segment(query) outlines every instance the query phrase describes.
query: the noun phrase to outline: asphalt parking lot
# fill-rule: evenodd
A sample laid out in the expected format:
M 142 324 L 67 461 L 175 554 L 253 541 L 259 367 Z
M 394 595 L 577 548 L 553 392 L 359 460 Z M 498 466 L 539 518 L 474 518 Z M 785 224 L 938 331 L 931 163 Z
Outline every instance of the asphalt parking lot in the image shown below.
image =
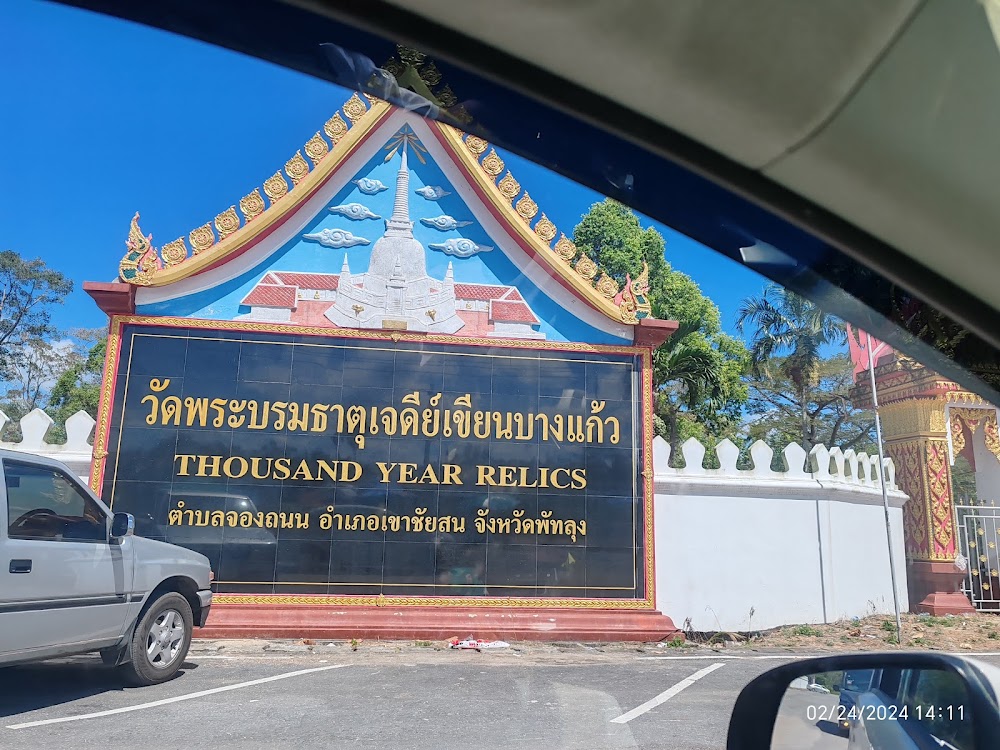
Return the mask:
M 724 747 L 730 710 L 740 689 L 754 677 L 794 656 L 731 658 L 717 654 L 660 657 L 624 649 L 607 655 L 585 646 L 533 655 L 530 651 L 470 652 L 364 645 L 357 652 L 345 645 L 317 645 L 311 652 L 275 649 L 240 652 L 208 646 L 191 653 L 179 678 L 150 688 L 124 688 L 114 672 L 85 657 L 0 670 L 0 747 L 11 749 L 80 747 L 249 748 L 414 748 L 420 750 L 465 750 L 473 747 L 566 749 L 641 748 L 712 749 Z M 818 739 L 822 748 L 846 748 L 846 740 L 804 724 L 788 729 Z

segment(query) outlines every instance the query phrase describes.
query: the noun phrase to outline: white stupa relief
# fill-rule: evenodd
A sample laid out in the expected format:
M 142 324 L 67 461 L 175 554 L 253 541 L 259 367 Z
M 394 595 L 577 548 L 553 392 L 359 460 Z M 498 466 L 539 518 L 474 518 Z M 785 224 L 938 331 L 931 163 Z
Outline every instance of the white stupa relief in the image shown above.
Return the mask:
M 385 233 L 373 244 L 367 271 L 353 274 L 346 253 L 339 274 L 312 269 L 269 270 L 240 302 L 249 312 L 238 315 L 238 319 L 333 327 L 399 330 L 454 334 L 461 336 L 527 339 L 546 339 L 538 329 L 541 322 L 516 287 L 497 284 L 455 282 L 453 263 L 448 264 L 444 279 L 437 280 L 426 273 L 426 248 L 414 237 L 409 212 L 409 172 L 407 160 L 408 139 L 404 136 L 398 140 L 401 157 L 391 218 L 385 220 Z M 330 248 L 346 248 L 371 242 L 342 228 L 328 228 L 302 237 Z M 435 251 L 463 259 L 495 249 L 479 245 L 466 238 L 452 238 L 429 246 Z M 352 220 L 371 219 L 376 215 L 360 204 L 347 203 L 328 210 Z M 473 223 L 442 215 L 423 222 L 442 231 Z M 354 181 L 359 190 L 370 195 L 389 188 L 376 180 L 363 178 Z M 435 186 L 429 198 L 424 189 L 413 191 L 432 201 L 450 192 Z
M 413 224 L 409 215 L 409 176 L 406 145 L 401 150 L 401 164 L 397 174 L 395 198 L 391 217 L 387 220 L 385 234 L 374 243 L 367 273 L 352 275 L 345 255 L 335 302 L 324 314 L 330 321 L 341 327 L 388 329 L 448 333 L 454 333 L 463 327 L 464 321 L 457 315 L 453 269 L 450 263 L 444 280 L 437 280 L 427 274 L 424 247 L 413 236 Z

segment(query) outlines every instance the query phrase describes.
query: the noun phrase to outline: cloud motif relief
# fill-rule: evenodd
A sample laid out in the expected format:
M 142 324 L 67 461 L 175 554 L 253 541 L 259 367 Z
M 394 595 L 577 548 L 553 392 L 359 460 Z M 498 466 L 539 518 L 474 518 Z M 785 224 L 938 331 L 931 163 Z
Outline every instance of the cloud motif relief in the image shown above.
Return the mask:
M 420 221 L 425 225 L 443 231 L 447 231 L 471 225 L 474 222 L 468 221 L 460 221 L 449 215 L 441 215 L 441 216 L 430 218 L 421 218 Z
M 439 186 L 426 186 L 415 190 L 416 194 L 430 201 L 436 201 L 452 193 Z
M 359 245 L 369 245 L 371 240 L 353 235 L 350 231 L 339 229 L 332 229 L 326 228 L 317 233 L 307 234 L 303 235 L 304 239 L 317 242 L 325 247 L 336 248 L 347 248 Z
M 428 245 L 431 249 L 439 251 L 451 256 L 462 258 L 468 258 L 482 252 L 490 252 L 494 248 L 490 246 L 479 245 L 472 241 L 466 238 L 452 238 L 440 243 L 432 243 Z
M 355 221 L 359 221 L 367 219 L 380 219 L 381 217 L 373 212 L 365 206 L 359 203 L 349 203 L 341 205 L 330 207 L 329 211 Z
M 353 181 L 361 192 L 367 195 L 374 195 L 389 188 L 379 180 L 365 177 Z

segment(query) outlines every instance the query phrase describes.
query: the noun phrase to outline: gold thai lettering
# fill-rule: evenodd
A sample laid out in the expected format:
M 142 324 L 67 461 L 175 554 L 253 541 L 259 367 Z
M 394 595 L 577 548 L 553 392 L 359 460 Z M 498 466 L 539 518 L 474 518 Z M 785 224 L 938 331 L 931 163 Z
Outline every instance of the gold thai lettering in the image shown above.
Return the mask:
M 186 411 L 185 425 L 189 427 L 196 423 L 201 427 L 206 427 L 208 423 L 208 415 L 209 399 L 205 398 L 196 398 L 188 397 L 184 399 L 184 407 Z
M 537 436 L 542 440 L 596 445 L 620 443 L 621 424 L 617 416 L 605 416 L 606 401 L 591 401 L 589 414 L 544 413 L 474 409 L 471 393 L 456 397 L 452 405 L 445 409 L 442 393 L 424 394 L 415 391 L 402 397 L 403 409 L 395 405 L 329 404 L 262 400 L 163 395 L 170 384 L 170 379 L 152 379 L 140 403 L 149 409 L 144 421 L 150 425 L 284 431 L 297 433 L 353 434 L 359 447 L 364 447 L 364 436 L 410 436 L 419 438 L 454 437 L 464 440 L 533 441 Z

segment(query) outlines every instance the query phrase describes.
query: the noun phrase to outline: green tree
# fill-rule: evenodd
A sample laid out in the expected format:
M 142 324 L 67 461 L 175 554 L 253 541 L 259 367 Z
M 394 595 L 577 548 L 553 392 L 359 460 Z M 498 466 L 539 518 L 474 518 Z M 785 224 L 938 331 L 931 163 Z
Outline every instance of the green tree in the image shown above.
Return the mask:
M 610 199 L 593 205 L 574 230 L 574 241 L 580 253 L 589 257 L 621 286 L 625 284 L 627 274 L 638 275 L 644 261 L 649 265 L 650 301 L 655 318 L 678 320 L 680 328 L 654 354 L 655 421 L 657 432 L 670 442 L 676 457 L 679 443 L 692 436 L 703 440 L 725 434 L 737 426 L 748 391 L 741 379 L 748 366 L 748 354 L 742 342 L 722 332 L 720 311 L 690 277 L 672 269 L 666 259 L 664 237 L 653 227 L 643 229 L 638 217 L 630 208 Z
M 799 411 L 800 439 L 806 450 L 811 449 L 809 404 L 812 391 L 819 383 L 823 347 L 833 344 L 842 344 L 847 340 L 843 322 L 827 313 L 810 301 L 776 284 L 767 284 L 761 296 L 744 299 L 740 307 L 736 324 L 739 331 L 750 336 L 751 373 L 755 378 L 776 380 L 785 379 L 790 385 Z
M 56 270 L 49 268 L 41 259 L 27 260 L 11 250 L 0 251 L 0 377 L 7 381 L 16 375 L 15 366 L 22 355 L 24 347 L 40 340 L 46 340 L 56 333 L 51 321 L 51 306 L 61 304 L 73 288 L 72 282 Z
M 61 374 L 51 391 L 46 410 L 55 422 L 52 429 L 57 440 L 64 438 L 64 427 L 66 419 L 82 409 L 96 419 L 106 350 L 106 339 L 102 338 L 91 345 L 85 357 L 81 357 Z
M 877 450 L 874 441 L 874 416 L 871 411 L 855 407 L 850 398 L 850 391 L 853 385 L 853 363 L 846 354 L 819 359 L 802 403 L 799 388 L 783 370 L 781 358 L 773 360 L 769 373 L 753 373 L 747 378 L 750 394 L 746 409 L 747 416 L 746 433 L 750 442 L 762 440 L 770 445 L 778 456 L 789 442 L 802 442 L 809 446 L 820 444 L 869 452 Z M 803 413 L 806 421 L 803 429 Z

